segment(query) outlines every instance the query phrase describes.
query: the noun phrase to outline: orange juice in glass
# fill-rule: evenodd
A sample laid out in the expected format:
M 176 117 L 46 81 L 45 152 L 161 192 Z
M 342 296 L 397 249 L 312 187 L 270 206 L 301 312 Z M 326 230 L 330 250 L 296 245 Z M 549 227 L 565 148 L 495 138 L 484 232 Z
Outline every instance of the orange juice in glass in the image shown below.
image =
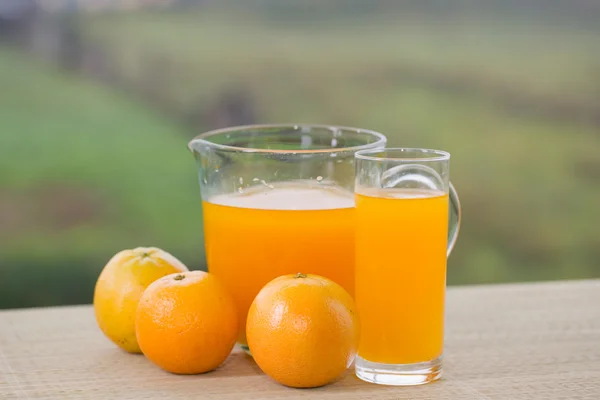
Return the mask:
M 445 284 L 447 254 L 456 237 L 460 212 L 458 198 L 448 182 L 449 153 L 420 149 L 388 149 L 376 151 L 357 152 L 355 228 L 356 267 L 355 274 L 355 297 L 361 321 L 361 339 L 355 368 L 358 377 L 369 382 L 397 385 L 409 385 L 426 383 L 440 377 L 442 368 Z M 450 239 L 448 239 L 449 208 L 452 212 Z
M 245 323 L 248 309 L 255 296 L 266 283 L 280 275 L 302 272 L 318 274 L 334 280 L 352 294 L 354 290 L 354 152 L 384 146 L 385 137 L 378 133 L 361 129 L 312 125 L 268 125 L 229 128 L 203 134 L 191 141 L 189 146 L 197 159 L 204 218 L 205 244 L 208 269 L 224 283 L 236 301 L 240 325 L 238 343 L 247 350 L 245 338 Z

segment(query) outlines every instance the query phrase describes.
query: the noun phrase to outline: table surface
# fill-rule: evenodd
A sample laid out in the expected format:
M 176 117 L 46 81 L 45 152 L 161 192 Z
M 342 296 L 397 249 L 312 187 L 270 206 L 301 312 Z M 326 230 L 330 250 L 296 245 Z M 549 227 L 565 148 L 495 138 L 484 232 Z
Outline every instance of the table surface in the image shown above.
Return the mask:
M 478 286 L 449 288 L 447 298 L 447 321 L 444 374 L 440 381 L 419 387 L 393 387 L 368 384 L 357 379 L 351 371 L 340 381 L 319 389 L 290 389 L 275 383 L 262 373 L 252 359 L 239 351 L 235 351 L 217 371 L 195 376 L 178 376 L 167 373 L 150 364 L 143 356 L 126 354 L 111 344 L 97 328 L 91 306 L 82 306 L 0 311 L 0 399 L 7 399 L 239 399 L 293 399 L 297 398 L 350 399 L 508 399 L 512 400 L 531 399 L 600 399 L 600 280 Z

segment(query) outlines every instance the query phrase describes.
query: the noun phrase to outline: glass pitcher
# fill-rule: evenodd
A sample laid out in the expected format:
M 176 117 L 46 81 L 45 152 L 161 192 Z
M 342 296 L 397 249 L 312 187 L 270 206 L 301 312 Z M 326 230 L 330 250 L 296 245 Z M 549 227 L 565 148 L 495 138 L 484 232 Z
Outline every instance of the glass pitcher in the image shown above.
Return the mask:
M 265 284 L 278 276 L 301 272 L 322 275 L 338 283 L 353 296 L 354 290 L 354 153 L 359 150 L 385 147 L 385 135 L 369 130 L 336 126 L 291 124 L 234 127 L 207 132 L 193 139 L 188 145 L 197 162 L 204 217 L 205 243 L 208 269 L 224 283 L 236 301 L 239 315 L 239 331 L 238 342 L 246 351 L 245 326 L 247 312 L 254 298 Z

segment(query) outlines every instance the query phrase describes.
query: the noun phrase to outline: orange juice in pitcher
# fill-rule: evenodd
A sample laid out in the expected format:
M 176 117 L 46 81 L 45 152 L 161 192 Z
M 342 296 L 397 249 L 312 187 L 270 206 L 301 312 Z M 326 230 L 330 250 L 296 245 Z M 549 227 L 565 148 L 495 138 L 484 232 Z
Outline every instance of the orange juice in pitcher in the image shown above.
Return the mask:
M 206 253 L 210 272 L 214 274 L 226 285 L 237 304 L 240 329 L 238 343 L 245 344 L 245 325 L 247 312 L 254 298 L 265 284 L 278 276 L 300 272 L 318 274 L 335 281 L 352 294 L 354 290 L 354 201 L 352 193 L 339 188 L 306 182 L 287 183 L 283 182 L 274 187 L 256 186 L 239 193 L 218 195 L 203 201 Z

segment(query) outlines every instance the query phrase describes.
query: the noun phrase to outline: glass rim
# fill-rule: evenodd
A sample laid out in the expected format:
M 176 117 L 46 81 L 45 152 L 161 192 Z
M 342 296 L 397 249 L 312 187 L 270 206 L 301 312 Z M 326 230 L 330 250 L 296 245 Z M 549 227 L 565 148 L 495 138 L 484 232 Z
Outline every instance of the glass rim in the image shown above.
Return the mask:
M 243 153 L 284 154 L 296 154 L 333 153 L 366 150 L 373 149 L 375 145 L 380 147 L 387 142 L 386 136 L 379 132 L 373 130 L 367 129 L 343 126 L 322 124 L 288 123 L 278 123 L 274 124 L 256 124 L 235 126 L 211 130 L 198 135 L 189 141 L 188 148 L 194 152 L 193 145 L 200 143 L 219 150 Z M 301 149 L 266 149 L 247 147 L 242 147 L 216 143 L 207 139 L 213 136 L 244 130 L 253 130 L 280 128 L 291 128 L 296 130 L 303 127 L 333 130 L 350 131 L 358 134 L 363 133 L 378 138 L 372 143 L 355 146 L 339 148 L 313 149 L 309 150 Z
M 445 161 L 449 160 L 451 156 L 449 152 L 441 150 L 422 148 L 396 147 L 389 148 L 366 149 L 355 152 L 355 158 L 360 160 L 375 161 L 408 162 L 428 162 Z M 395 152 L 402 153 L 404 152 L 409 153 L 413 153 L 409 156 L 404 157 L 402 156 L 391 156 L 387 154 L 383 156 L 372 155 L 378 153 L 390 153 L 388 152 L 397 153 Z M 415 153 L 422 153 L 423 157 L 415 156 Z

